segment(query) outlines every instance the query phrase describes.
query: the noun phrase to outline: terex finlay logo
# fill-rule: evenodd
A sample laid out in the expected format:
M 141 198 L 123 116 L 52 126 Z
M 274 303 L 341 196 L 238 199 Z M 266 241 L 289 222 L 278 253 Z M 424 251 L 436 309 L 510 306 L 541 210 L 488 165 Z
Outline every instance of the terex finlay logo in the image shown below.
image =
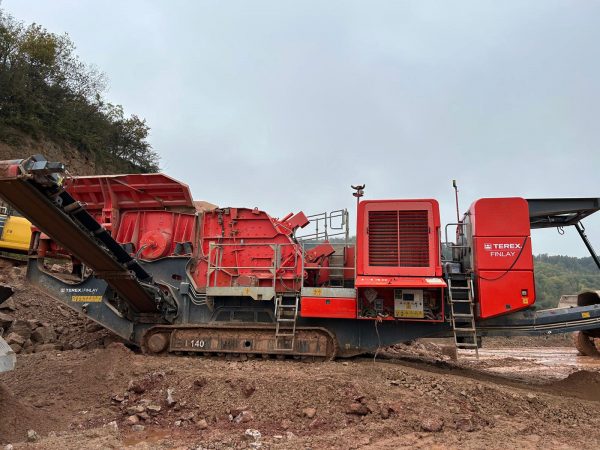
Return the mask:
M 484 250 L 490 252 L 490 256 L 495 257 L 511 257 L 516 255 L 517 251 L 520 251 L 523 245 L 519 243 L 484 243 Z

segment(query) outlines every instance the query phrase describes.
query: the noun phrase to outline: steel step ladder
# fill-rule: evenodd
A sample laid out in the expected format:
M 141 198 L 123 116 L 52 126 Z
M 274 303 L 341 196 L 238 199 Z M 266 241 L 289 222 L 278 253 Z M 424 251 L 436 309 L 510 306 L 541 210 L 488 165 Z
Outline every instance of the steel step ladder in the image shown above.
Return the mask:
M 476 358 L 479 359 L 478 347 L 479 349 L 474 311 L 472 281 L 469 276 L 464 276 L 460 277 L 448 277 L 448 287 L 451 318 L 455 344 L 457 349 L 462 349 L 475 350 Z
M 296 323 L 298 315 L 299 298 L 295 297 L 293 303 L 284 303 L 284 298 L 281 296 L 277 296 L 275 300 L 275 317 L 276 321 L 275 338 L 275 350 L 285 352 L 292 352 L 294 349 L 295 341 Z

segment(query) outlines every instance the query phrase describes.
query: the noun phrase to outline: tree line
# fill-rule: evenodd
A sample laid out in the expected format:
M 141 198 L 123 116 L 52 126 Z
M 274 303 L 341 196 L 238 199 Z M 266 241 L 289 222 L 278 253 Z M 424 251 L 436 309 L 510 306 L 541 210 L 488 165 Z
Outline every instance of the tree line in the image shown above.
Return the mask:
M 540 308 L 551 307 L 556 307 L 561 296 L 567 294 L 576 294 L 583 290 L 593 290 L 600 289 L 600 271 L 590 256 L 581 258 L 558 255 L 553 255 L 541 254 L 534 257 L 537 304 Z
M 125 116 L 122 106 L 109 103 L 103 97 L 106 87 L 106 76 L 95 68 L 82 62 L 75 53 L 75 45 L 67 34 L 59 35 L 49 32 L 38 24 L 25 25 L 0 9 L 0 139 L 6 142 L 16 139 L 23 133 L 36 139 L 48 139 L 58 142 L 65 142 L 75 147 L 81 152 L 89 153 L 100 163 L 108 164 L 112 161 L 128 162 L 133 170 L 141 172 L 154 172 L 158 170 L 159 157 L 148 141 L 149 127 L 145 120 L 135 115 Z

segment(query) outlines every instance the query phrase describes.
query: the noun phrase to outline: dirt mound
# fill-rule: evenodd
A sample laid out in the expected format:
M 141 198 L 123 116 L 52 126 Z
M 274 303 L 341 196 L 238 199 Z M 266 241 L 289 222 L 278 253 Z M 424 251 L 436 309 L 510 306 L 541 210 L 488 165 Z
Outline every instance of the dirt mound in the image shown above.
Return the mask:
M 554 383 L 551 386 L 558 392 L 562 391 L 587 400 L 600 401 L 600 373 L 584 370 L 574 372 L 564 379 Z
M 412 358 L 417 359 L 433 361 L 443 361 L 454 360 L 457 358 L 456 353 L 456 348 L 453 343 L 443 342 L 445 340 L 439 340 L 441 343 L 436 343 L 423 339 L 425 340 L 418 340 L 406 343 L 397 344 L 383 349 L 382 355 L 404 357 L 408 359 Z
M 9 266 L 0 271 L 0 278 L 17 290 L 8 304 L 0 305 L 1 320 L 11 324 L 7 331 L 32 342 L 22 344 L 16 371 L 0 374 L 0 380 L 9 389 L 0 389 L 0 443 L 12 442 L 16 449 L 126 448 L 139 445 L 146 449 L 187 448 L 326 448 L 499 448 L 552 448 L 563 447 L 593 448 L 600 437 L 600 420 L 590 400 L 600 400 L 600 374 L 578 371 L 563 381 L 541 386 L 518 382 L 498 383 L 497 378 L 480 376 L 472 370 L 459 370 L 463 360 L 448 362 L 455 347 L 447 340 L 406 343 L 383 349 L 397 361 L 363 358 L 315 364 L 287 361 L 252 359 L 244 362 L 186 356 L 159 357 L 136 354 L 117 342 L 110 344 L 110 334 L 23 282 L 23 269 Z M 516 358 L 503 358 L 502 363 L 514 379 L 519 370 L 529 371 L 531 366 Z M 40 434 L 39 441 L 24 443 L 29 428 Z M 426 360 L 433 370 L 422 370 L 411 359 Z M 48 339 L 53 342 L 45 350 L 37 344 Z M 556 371 L 550 364 L 545 370 Z
M 45 428 L 43 414 L 38 411 L 34 408 L 17 399 L 8 389 L 4 384 L 0 383 L 0 442 L 21 441 L 25 439 L 27 435 L 27 431 L 31 429 L 38 430 Z
M 63 305 L 58 301 L 39 291 L 25 282 L 25 266 L 16 262 L 0 259 L 0 283 L 4 283 L 14 289 L 14 294 L 9 298 L 0 304 L 0 312 L 3 318 L 1 327 L 5 330 L 3 336 L 16 353 L 20 354 L 42 351 L 58 351 L 76 349 L 89 349 L 105 347 L 110 344 L 121 339 L 99 325 Z
M 51 431 L 56 432 L 72 429 L 85 429 L 106 424 L 105 417 L 112 415 L 110 394 L 117 387 L 124 390 L 133 374 L 138 373 L 133 363 L 133 353 L 121 344 L 115 343 L 107 349 L 87 351 L 74 350 L 66 353 L 48 352 L 19 355 L 17 367 L 15 371 L 2 374 L 2 380 L 9 386 L 11 393 L 3 389 L 0 404 L 0 443 L 24 440 L 28 429 L 33 429 L 41 435 Z
M 590 444 L 600 437 L 600 419 L 587 400 L 567 396 L 562 385 L 535 390 L 527 383 L 504 385 L 463 376 L 457 371 L 430 372 L 393 362 L 375 362 L 369 358 L 313 364 L 299 362 L 255 359 L 241 362 L 186 356 L 153 357 L 133 353 L 121 345 L 114 344 L 109 348 L 89 351 L 47 352 L 20 356 L 18 369 L 1 377 L 16 397 L 52 419 L 51 437 L 38 430 L 42 438 L 38 443 L 17 444 L 15 448 L 79 448 L 122 448 L 143 443 L 146 449 L 185 448 L 248 448 L 247 429 L 266 448 L 401 448 L 460 447 L 465 449 L 510 447 L 555 448 L 564 445 L 581 448 L 595 448 Z M 581 385 L 594 380 L 593 375 L 579 373 L 566 382 Z
M 211 211 L 218 208 L 218 206 L 209 202 L 205 201 L 198 200 L 194 200 L 193 202 L 194 206 L 198 212 L 204 212 Z
M 518 336 L 496 337 L 483 337 L 483 347 L 500 348 L 519 348 L 524 347 L 528 348 L 535 347 L 573 347 L 571 333 L 563 333 L 559 334 L 556 334 L 544 336 Z

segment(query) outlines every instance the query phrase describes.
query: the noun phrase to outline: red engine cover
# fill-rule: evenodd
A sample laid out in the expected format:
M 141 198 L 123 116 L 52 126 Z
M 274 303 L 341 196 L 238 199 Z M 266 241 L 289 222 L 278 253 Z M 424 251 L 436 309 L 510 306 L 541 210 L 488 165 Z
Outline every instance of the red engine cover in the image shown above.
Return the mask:
M 473 235 L 478 236 L 486 236 L 490 237 L 499 236 L 529 236 L 530 232 L 529 213 L 528 203 L 525 199 L 517 197 L 510 198 L 483 198 L 476 201 L 471 205 L 470 212 L 470 218 L 473 230 Z
M 439 234 L 440 224 L 438 204 L 436 200 L 425 199 L 423 200 L 367 200 L 360 203 L 358 208 L 357 245 L 357 275 L 378 275 L 430 277 L 441 276 L 441 267 L 439 255 Z
M 533 259 L 530 236 L 529 213 L 527 201 L 521 198 L 485 198 L 477 201 L 471 206 L 468 218 L 471 224 L 473 255 L 473 267 L 475 275 L 480 318 L 487 318 L 527 308 L 535 302 L 535 289 L 533 267 Z

